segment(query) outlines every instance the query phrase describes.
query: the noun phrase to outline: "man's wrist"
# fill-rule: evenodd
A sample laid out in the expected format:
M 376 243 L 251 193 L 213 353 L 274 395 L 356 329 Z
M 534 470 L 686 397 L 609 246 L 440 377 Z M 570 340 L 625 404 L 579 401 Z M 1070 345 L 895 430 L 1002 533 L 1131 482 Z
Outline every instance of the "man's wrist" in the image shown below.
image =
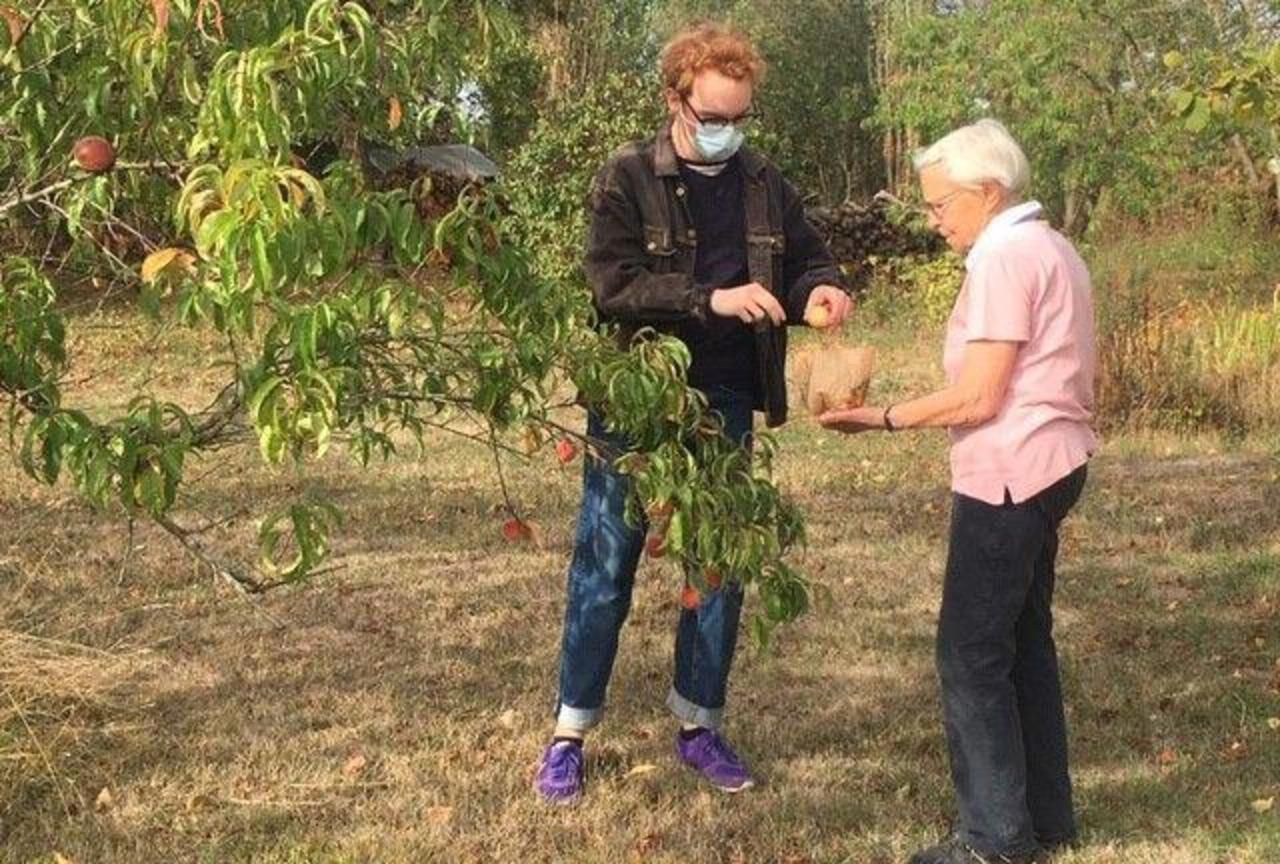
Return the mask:
M 715 313 L 712 304 L 712 296 L 716 291 L 707 285 L 695 283 L 693 287 L 693 300 L 691 314 L 697 321 L 705 323 Z

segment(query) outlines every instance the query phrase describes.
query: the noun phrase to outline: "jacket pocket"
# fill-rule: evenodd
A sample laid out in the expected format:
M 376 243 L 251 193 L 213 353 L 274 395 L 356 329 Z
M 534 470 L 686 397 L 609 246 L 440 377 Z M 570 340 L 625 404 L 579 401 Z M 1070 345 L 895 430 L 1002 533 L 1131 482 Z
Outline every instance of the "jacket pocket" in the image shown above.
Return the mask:
M 669 258 L 675 255 L 676 250 L 670 231 L 663 226 L 646 224 L 643 228 L 644 232 L 644 246 L 647 254 L 663 258 Z

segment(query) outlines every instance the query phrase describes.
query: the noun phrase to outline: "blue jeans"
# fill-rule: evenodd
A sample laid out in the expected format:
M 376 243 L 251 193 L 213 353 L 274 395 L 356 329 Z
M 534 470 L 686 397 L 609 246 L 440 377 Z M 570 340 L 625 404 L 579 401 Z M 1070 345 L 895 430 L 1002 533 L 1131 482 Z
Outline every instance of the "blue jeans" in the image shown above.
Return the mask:
M 1080 495 L 1087 477 L 1084 466 L 1023 503 L 996 506 L 962 495 L 954 495 L 950 541 L 936 649 L 952 778 L 959 806 L 959 838 L 984 855 L 1023 854 L 1038 847 L 1073 840 L 1076 834 L 1068 767 L 1067 736 L 1051 609 L 1059 526 Z
M 629 525 L 623 517 L 632 482 L 615 471 L 609 461 L 590 457 L 584 461 L 584 490 L 568 577 L 568 597 L 562 641 L 557 723 L 584 731 L 599 723 L 617 650 L 620 630 L 629 612 L 637 564 L 644 545 L 647 524 Z M 741 585 L 726 579 L 721 589 L 707 593 L 698 609 L 681 611 L 676 632 L 674 680 L 666 703 L 676 716 L 687 723 L 716 729 L 722 721 L 729 673 L 737 639 L 742 601 Z M 721 388 L 707 391 L 710 408 L 723 416 L 725 436 L 750 448 L 754 402 L 750 394 Z M 607 432 L 599 415 L 588 413 L 588 435 L 623 453 L 627 442 Z

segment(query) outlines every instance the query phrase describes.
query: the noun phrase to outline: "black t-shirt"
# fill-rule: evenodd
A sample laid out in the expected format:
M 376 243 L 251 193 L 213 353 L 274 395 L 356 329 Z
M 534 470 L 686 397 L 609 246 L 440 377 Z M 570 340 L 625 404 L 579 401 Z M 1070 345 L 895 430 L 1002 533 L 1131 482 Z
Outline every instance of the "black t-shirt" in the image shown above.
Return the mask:
M 744 176 L 739 160 L 735 155 L 714 177 L 703 174 L 681 160 L 679 168 L 696 237 L 694 282 L 711 289 L 737 287 L 749 281 L 746 233 Z M 705 324 L 692 320 L 682 323 L 676 334 L 689 348 L 692 358 L 688 378 L 691 386 L 704 390 L 715 387 L 723 387 L 755 394 L 758 376 L 754 335 L 749 325 L 736 318 L 726 318 L 711 313 Z

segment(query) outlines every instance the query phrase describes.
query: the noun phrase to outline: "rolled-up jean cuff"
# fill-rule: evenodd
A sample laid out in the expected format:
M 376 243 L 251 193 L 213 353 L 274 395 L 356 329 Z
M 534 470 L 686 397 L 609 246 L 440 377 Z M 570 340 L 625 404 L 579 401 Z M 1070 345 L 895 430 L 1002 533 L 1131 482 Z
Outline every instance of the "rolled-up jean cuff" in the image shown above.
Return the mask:
M 599 723 L 603 713 L 603 708 L 586 709 L 560 704 L 557 709 L 556 716 L 557 725 L 582 731 L 588 730 L 594 727 Z
M 723 721 L 724 713 L 724 708 L 706 708 L 695 704 L 678 693 L 674 687 L 670 690 L 667 700 L 667 706 L 677 718 L 686 723 L 713 730 L 719 729 Z

